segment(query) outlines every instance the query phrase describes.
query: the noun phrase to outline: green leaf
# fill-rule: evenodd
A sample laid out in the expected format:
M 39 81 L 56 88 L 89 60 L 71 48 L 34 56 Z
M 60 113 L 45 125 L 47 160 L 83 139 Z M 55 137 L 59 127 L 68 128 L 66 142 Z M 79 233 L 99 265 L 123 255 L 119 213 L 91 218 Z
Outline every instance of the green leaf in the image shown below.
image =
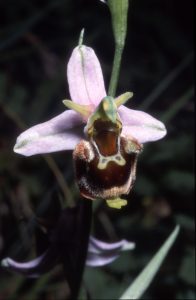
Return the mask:
M 177 225 L 174 230 L 159 250 L 144 269 L 143 270 L 133 282 L 123 294 L 120 298 L 121 299 L 138 299 L 141 297 L 152 281 L 160 267 L 163 261 L 174 242 L 179 232 L 179 225 Z

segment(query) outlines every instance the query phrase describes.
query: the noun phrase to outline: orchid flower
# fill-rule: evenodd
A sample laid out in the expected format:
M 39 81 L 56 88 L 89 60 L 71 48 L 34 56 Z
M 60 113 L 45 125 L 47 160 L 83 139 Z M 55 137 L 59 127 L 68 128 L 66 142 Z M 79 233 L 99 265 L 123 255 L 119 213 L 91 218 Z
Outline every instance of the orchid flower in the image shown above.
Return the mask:
M 128 194 L 133 185 L 136 175 L 136 168 L 137 158 L 142 149 L 144 143 L 158 140 L 164 137 L 166 133 L 164 124 L 150 115 L 144 112 L 127 108 L 123 104 L 134 94 L 127 92 L 115 98 L 108 96 L 106 92 L 101 67 L 98 59 L 93 49 L 80 44 L 74 49 L 67 66 L 67 75 L 70 95 L 72 100 L 63 100 L 63 102 L 69 109 L 48 121 L 32 127 L 21 134 L 17 139 L 14 149 L 15 152 L 26 156 L 68 150 L 74 150 L 73 155 L 77 182 L 82 196 L 89 199 L 105 199 L 109 207 L 120 208 L 127 204 L 127 200 L 121 199 L 121 194 Z

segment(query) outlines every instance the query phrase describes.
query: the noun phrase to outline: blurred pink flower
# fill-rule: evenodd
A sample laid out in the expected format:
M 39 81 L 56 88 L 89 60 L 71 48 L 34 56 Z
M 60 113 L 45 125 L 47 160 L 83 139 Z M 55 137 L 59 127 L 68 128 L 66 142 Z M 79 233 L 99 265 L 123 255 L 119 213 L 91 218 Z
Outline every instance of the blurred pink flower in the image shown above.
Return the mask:
M 73 265 L 76 261 L 78 255 L 77 250 L 81 255 L 82 247 L 86 247 L 84 242 L 78 242 L 82 233 L 81 225 L 78 224 L 78 220 L 81 216 L 81 212 L 78 205 L 77 207 L 63 209 L 58 216 L 58 218 L 51 228 L 51 226 L 43 225 L 44 223 L 40 223 L 39 218 L 36 218 L 36 222 L 37 226 L 41 226 L 45 229 L 41 233 L 41 238 L 45 241 L 42 245 L 42 254 L 35 258 L 27 262 L 18 262 L 9 257 L 4 258 L 1 262 L 1 266 L 10 271 L 30 277 L 38 277 L 45 273 L 46 273 L 53 269 L 58 264 L 64 265 L 69 270 L 70 260 Z M 88 240 L 87 254 L 85 260 L 86 266 L 95 267 L 100 267 L 109 264 L 118 258 L 122 251 L 127 251 L 135 249 L 135 243 L 123 239 L 117 242 L 109 243 L 99 240 L 92 236 L 90 236 Z M 75 229 L 79 226 L 80 230 L 73 230 L 73 224 Z M 75 267 L 72 265 L 71 271 Z
M 1 261 L 1 266 L 9 270 L 28 277 L 38 277 L 43 274 L 48 272 L 54 268 L 57 264 L 61 263 L 61 258 L 62 254 L 58 247 L 51 245 L 43 254 L 39 256 L 34 259 L 27 262 L 20 262 L 16 261 L 9 257 L 5 258 Z M 99 240 L 91 236 L 90 236 L 89 240 L 87 256 L 86 261 L 86 266 L 93 267 L 99 267 L 104 266 L 111 263 L 117 259 L 122 251 L 126 251 L 131 250 L 135 248 L 135 244 L 126 240 L 121 240 L 117 242 L 113 243 L 107 243 Z

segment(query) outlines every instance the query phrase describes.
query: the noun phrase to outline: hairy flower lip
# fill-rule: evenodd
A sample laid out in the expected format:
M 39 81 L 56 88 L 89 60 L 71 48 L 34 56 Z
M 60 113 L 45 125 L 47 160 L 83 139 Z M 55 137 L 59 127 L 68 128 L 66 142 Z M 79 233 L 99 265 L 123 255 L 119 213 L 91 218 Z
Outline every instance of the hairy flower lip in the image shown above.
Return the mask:
M 16 144 L 14 147 L 14 152 L 27 156 L 28 156 L 66 150 L 73 150 L 79 141 L 84 138 L 85 124 L 88 121 L 79 114 L 72 110 L 68 110 L 46 122 L 33 126 L 22 133 L 17 139 Z M 84 45 L 80 46 L 77 46 L 73 51 L 68 63 L 67 70 L 67 76 L 69 85 L 69 89 L 72 100 L 75 103 L 90 106 L 93 112 L 101 101 L 106 95 L 103 76 L 99 61 L 93 49 Z M 137 139 L 141 143 L 153 141 L 163 138 L 166 134 L 166 130 L 164 124 L 143 111 L 132 110 L 122 105 L 118 110 L 123 126 L 123 136 L 130 135 Z

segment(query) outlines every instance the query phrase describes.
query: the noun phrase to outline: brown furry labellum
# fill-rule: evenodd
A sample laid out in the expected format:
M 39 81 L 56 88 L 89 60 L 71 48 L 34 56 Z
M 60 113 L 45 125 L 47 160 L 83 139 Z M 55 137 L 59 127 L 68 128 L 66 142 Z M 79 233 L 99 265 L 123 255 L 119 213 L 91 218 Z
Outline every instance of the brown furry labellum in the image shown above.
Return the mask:
M 142 149 L 142 145 L 138 143 L 136 139 L 132 138 L 127 138 L 120 136 L 117 129 L 109 122 L 96 121 L 94 125 L 94 132 L 93 137 L 91 137 L 89 141 L 82 140 L 76 147 L 73 153 L 73 157 L 75 165 L 75 170 L 77 182 L 80 190 L 81 195 L 92 200 L 97 199 L 105 199 L 110 207 L 121 208 L 121 206 L 126 205 L 127 201 L 120 198 L 122 194 L 128 194 L 134 183 L 136 176 L 136 170 L 137 158 Z

